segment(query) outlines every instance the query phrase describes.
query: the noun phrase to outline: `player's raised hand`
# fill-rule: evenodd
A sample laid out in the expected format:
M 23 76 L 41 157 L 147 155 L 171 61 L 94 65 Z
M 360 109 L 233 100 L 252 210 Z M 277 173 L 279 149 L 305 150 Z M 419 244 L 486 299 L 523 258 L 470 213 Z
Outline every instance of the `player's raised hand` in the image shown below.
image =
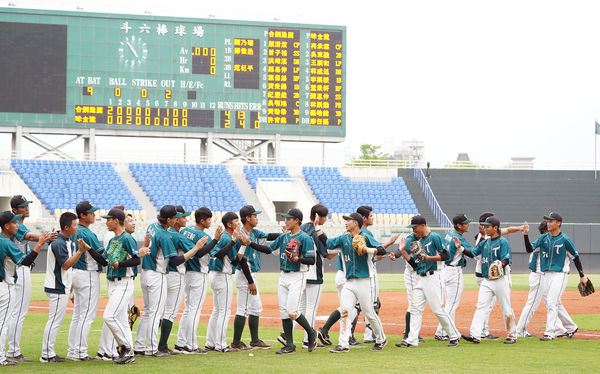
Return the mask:
M 78 247 L 80 252 L 85 252 L 89 250 L 90 250 L 90 246 L 81 238 L 80 237 L 77 241 Z
M 393 251 L 388 254 L 390 260 L 395 261 L 396 259 L 396 257 Z
M 521 227 L 521 229 L 520 230 L 523 235 L 528 235 L 530 229 L 529 225 L 527 221 L 525 221 Z
M 145 246 L 141 248 L 140 249 L 138 252 L 139 257 L 142 258 L 148 254 L 150 253 L 150 248 L 149 248 L 146 246 Z
M 50 235 L 49 240 L 52 241 L 56 240 L 58 233 L 54 228 L 53 228 L 51 232 L 50 231 Z
M 244 246 L 245 245 L 250 245 L 251 241 L 249 236 L 244 233 L 241 233 L 241 238 L 240 238 Z
M 38 243 L 41 244 L 45 243 L 46 241 L 50 240 L 52 233 L 47 231 L 40 233 Z
M 453 239 L 455 246 L 456 249 L 462 252 L 463 248 L 461 243 L 458 237 L 453 237 Z
M 146 234 L 144 240 L 143 246 L 146 247 L 150 247 L 151 239 L 150 235 L 148 234 Z
M 208 237 L 207 236 L 203 236 L 202 238 L 198 240 L 197 245 L 199 242 L 199 245 L 198 249 L 199 248 L 203 247 L 206 243 L 208 239 Z
M 219 241 L 221 237 L 223 232 L 223 228 L 222 226 L 218 226 L 215 232 L 214 238 L 218 241 Z
M 391 243 L 395 243 L 398 239 L 400 237 L 401 233 L 397 233 L 390 238 L 390 240 L 393 242 Z

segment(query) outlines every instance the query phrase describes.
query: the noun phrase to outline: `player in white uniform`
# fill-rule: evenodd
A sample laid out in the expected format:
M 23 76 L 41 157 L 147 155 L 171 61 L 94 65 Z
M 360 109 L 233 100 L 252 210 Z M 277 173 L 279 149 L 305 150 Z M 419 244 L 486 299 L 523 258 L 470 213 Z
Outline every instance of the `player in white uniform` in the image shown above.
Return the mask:
M 6 354 L 8 360 L 16 362 L 33 362 L 30 359 L 23 356 L 20 350 L 20 344 L 22 328 L 28 311 L 31 292 L 31 283 L 30 272 L 34 265 L 33 263 L 27 266 L 21 265 L 16 265 L 16 280 L 12 289 L 9 307 L 7 328 L 9 348 Z M 32 233 L 24 223 L 25 218 L 29 218 L 29 205 L 31 202 L 21 195 L 16 195 L 11 198 L 10 203 L 13 214 L 20 215 L 17 232 L 10 238 L 24 254 L 30 253 L 28 241 L 38 242 L 41 234 Z M 50 237 L 50 241 L 56 240 L 57 232 L 52 230 Z M 10 257 L 7 261 L 11 262 Z
M 72 282 L 72 268 L 79 259 L 89 248 L 82 239 L 75 243 L 70 238 L 77 233 L 77 217 L 74 213 L 68 212 L 64 212 L 60 217 L 59 221 L 61 230 L 55 241 L 51 243 L 47 255 L 47 262 L 44 289 L 49 299 L 49 312 L 48 321 L 45 327 L 44 331 L 40 361 L 44 363 L 51 362 L 64 362 L 64 358 L 57 356 L 55 353 L 54 347 L 59 329 L 64 319 Z
M 516 322 L 511 303 L 510 297 L 511 285 L 508 273 L 507 268 L 511 261 L 511 249 L 507 240 L 501 236 L 500 221 L 494 216 L 489 216 L 481 225 L 485 226 L 485 233 L 487 238 L 479 243 L 472 251 L 465 249 L 458 238 L 453 238 L 457 250 L 470 257 L 481 256 L 483 279 L 479 290 L 477 306 L 471 325 L 470 331 L 470 335 L 462 335 L 463 339 L 473 343 L 479 343 L 482 335 L 486 318 L 489 311 L 489 302 L 495 295 L 501 307 L 507 333 L 507 337 L 503 344 L 513 344 L 517 342 L 516 329 Z M 496 261 L 502 261 L 502 271 L 505 275 L 496 279 L 490 279 L 489 268 Z

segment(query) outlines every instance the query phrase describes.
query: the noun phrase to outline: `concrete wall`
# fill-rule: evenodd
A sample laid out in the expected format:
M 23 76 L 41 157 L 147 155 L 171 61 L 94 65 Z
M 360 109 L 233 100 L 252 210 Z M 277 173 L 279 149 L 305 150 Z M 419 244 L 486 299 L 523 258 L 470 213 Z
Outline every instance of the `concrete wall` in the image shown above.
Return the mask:
M 22 195 L 33 203 L 29 205 L 30 221 L 40 221 L 43 216 L 43 206 L 41 202 L 34 194 L 31 190 L 20 178 L 17 174 L 11 171 L 3 171 L 0 175 L 0 211 L 10 210 L 10 198 L 15 195 Z

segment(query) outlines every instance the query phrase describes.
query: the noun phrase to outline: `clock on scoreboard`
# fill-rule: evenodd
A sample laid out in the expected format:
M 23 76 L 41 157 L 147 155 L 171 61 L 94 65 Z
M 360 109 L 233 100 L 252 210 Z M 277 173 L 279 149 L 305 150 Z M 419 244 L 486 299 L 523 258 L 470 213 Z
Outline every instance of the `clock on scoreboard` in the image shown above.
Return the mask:
M 0 126 L 117 129 L 148 131 L 167 131 L 273 134 L 338 137 L 345 137 L 345 27 L 335 26 L 229 21 L 199 19 L 0 8 L 0 49 L 5 58 L 0 59 Z

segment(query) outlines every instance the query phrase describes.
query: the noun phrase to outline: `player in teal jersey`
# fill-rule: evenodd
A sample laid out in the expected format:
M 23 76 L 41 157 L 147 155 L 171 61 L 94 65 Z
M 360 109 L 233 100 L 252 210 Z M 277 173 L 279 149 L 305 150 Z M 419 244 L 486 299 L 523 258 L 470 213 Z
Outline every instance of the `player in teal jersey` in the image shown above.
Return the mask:
M 441 237 L 436 233 L 430 231 L 423 216 L 417 214 L 411 218 L 411 222 L 408 226 L 414 232 L 401 242 L 399 250 L 395 253 L 395 257 L 402 256 L 416 271 L 417 275 L 412 297 L 412 303 L 410 313 L 410 325 L 408 337 L 395 345 L 399 347 L 416 347 L 419 343 L 419 332 L 421 328 L 422 316 L 426 301 L 430 306 L 432 311 L 445 331 L 449 334 L 449 347 L 457 347 L 460 336 L 452 320 L 442 306 L 442 284 L 437 262 L 449 260 L 449 254 L 443 246 Z M 406 248 L 410 248 L 412 241 L 418 241 L 426 252 L 415 259 L 407 253 Z
M 38 242 L 34 248 L 26 255 L 14 242 L 9 239 L 17 233 L 19 229 L 19 220 L 22 216 L 9 211 L 0 212 L 0 265 L 0 301 L 0 321 L 6 321 L 8 317 L 10 296 L 16 286 L 6 281 L 12 279 L 16 276 L 16 270 L 14 266 L 7 267 L 8 263 L 11 262 L 17 265 L 26 267 L 31 265 L 39 253 L 40 249 L 51 236 L 50 232 L 44 232 L 38 235 Z M 15 365 L 19 362 L 27 362 L 21 358 L 7 358 L 5 350 L 6 340 L 8 336 L 7 331 L 9 324 L 0 324 L 0 366 Z
M 558 213 L 553 212 L 544 216 L 549 232 L 540 237 L 540 270 L 544 273 L 542 277 L 542 284 L 547 293 L 546 299 L 547 313 L 546 330 L 540 340 L 549 341 L 555 339 L 557 326 L 557 318 L 561 321 L 567 331 L 566 337 L 570 339 L 579 329 L 562 305 L 561 298 L 567 284 L 571 260 L 573 260 L 580 277 L 580 283 L 585 285 L 588 280 L 584 273 L 579 255 L 571 238 L 561 232 L 562 218 Z M 526 239 L 526 247 L 528 251 L 532 248 Z
M 191 227 L 186 227 L 180 230 L 180 233 L 189 241 L 194 244 L 206 237 L 207 243 L 190 260 L 185 262 L 186 270 L 185 277 L 184 300 L 184 310 L 179 324 L 178 337 L 177 343 L 174 348 L 174 352 L 186 354 L 206 354 L 207 351 L 199 348 L 196 335 L 198 329 L 200 313 L 206 297 L 208 286 L 208 279 L 210 252 L 217 244 L 220 239 L 223 232 L 222 226 L 217 227 L 213 240 L 205 231 L 211 227 L 213 214 L 208 207 L 201 207 L 196 210 L 194 214 L 196 225 Z

